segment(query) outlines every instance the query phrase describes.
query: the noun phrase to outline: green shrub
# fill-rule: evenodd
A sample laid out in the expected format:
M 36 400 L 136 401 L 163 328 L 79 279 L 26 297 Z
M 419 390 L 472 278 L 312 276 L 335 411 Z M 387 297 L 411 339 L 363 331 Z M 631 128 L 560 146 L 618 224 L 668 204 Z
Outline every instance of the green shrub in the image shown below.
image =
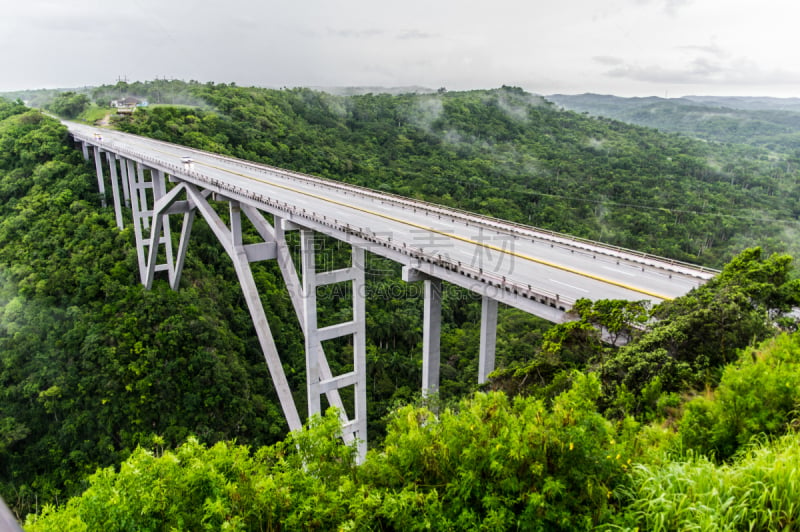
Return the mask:
M 242 530 L 305 529 L 328 530 L 347 519 L 347 501 L 353 496 L 346 481 L 353 469 L 353 449 L 344 445 L 339 437 L 338 415 L 332 410 L 323 418 L 315 417 L 307 430 L 292 434 L 283 442 L 261 449 L 253 455 L 248 447 L 222 442 L 208 448 L 192 437 L 175 450 L 158 454 L 138 447 L 117 471 L 112 467 L 98 470 L 89 480 L 90 486 L 80 497 L 71 498 L 63 507 L 45 506 L 40 514 L 27 516 L 26 531 L 64 530 L 142 531 L 155 530 Z
M 512 400 L 500 393 L 480 394 L 461 402 L 457 409 L 443 411 L 438 417 L 424 408 L 403 407 L 390 420 L 384 451 L 372 455 L 359 473 L 365 482 L 380 489 L 385 503 L 377 512 L 382 528 L 417 530 L 431 524 L 432 528 L 561 530 L 588 529 L 600 522 L 607 512 L 610 492 L 624 474 L 625 450 L 616 440 L 615 427 L 596 412 L 595 402 L 600 395 L 600 383 L 595 375 L 575 374 L 571 389 L 556 398 L 551 411 L 539 399 L 518 397 Z M 420 513 L 435 518 L 420 519 Z
M 673 530 L 796 530 L 800 524 L 800 434 L 792 433 L 769 445 L 753 447 L 732 464 L 719 466 L 705 456 L 693 455 L 687 461 L 653 465 L 636 465 L 630 475 L 631 485 L 620 486 L 616 492 L 620 500 L 627 504 L 614 526 L 609 525 L 605 529 L 633 528 L 655 532 Z
M 728 458 L 753 437 L 760 434 L 773 435 L 782 434 L 797 415 L 797 410 L 800 403 L 800 333 L 781 335 L 760 345 L 741 352 L 737 361 L 725 368 L 720 384 L 716 391 L 696 398 L 687 403 L 679 431 L 681 440 L 685 448 L 705 453 L 713 453 L 720 459 Z
M 601 385 L 595 375 L 574 375 L 572 388 L 558 396 L 550 410 L 540 400 L 519 397 L 512 400 L 502 393 L 476 394 L 437 416 L 426 408 L 409 406 L 398 409 L 390 420 L 384 449 L 370 452 L 362 466 L 356 467 L 352 448 L 341 443 L 338 417 L 332 409 L 322 418 L 316 417 L 308 429 L 290 435 L 284 442 L 251 453 L 247 447 L 221 442 L 208 449 L 193 438 L 174 451 L 155 453 L 139 448 L 119 468 L 100 469 L 90 479 L 89 489 L 60 508 L 46 506 L 40 514 L 27 517 L 29 531 L 62 530 L 266 530 L 281 529 L 420 530 L 424 529 L 447 530 L 487 529 L 560 530 L 590 529 L 609 518 L 611 493 L 623 478 L 629 463 L 629 450 L 616 440 L 616 428 L 595 411 Z

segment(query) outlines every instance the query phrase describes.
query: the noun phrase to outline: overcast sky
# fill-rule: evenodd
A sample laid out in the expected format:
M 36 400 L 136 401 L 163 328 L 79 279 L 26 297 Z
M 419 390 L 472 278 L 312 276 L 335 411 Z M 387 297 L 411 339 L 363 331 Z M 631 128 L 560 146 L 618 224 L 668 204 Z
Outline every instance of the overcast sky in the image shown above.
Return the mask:
M 626 96 L 678 96 L 690 94 L 800 96 L 800 2 L 793 0 L 412 0 L 385 2 L 378 0 L 132 0 L 111 2 L 107 0 L 3 0 L 0 18 L 0 91 L 39 88 L 71 87 L 167 77 L 274 87 L 313 86 L 419 86 L 454 89 L 489 88 L 513 84 L 539 94 L 596 92 Z

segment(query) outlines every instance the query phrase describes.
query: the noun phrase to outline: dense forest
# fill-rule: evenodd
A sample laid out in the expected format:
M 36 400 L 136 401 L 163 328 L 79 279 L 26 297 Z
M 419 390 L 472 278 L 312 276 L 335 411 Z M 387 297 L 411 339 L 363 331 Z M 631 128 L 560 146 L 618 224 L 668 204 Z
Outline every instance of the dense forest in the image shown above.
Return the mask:
M 500 309 L 497 373 L 481 391 L 476 389 L 479 302 L 451 286 L 445 290 L 441 397 L 420 399 L 421 301 L 399 281 L 398 266 L 370 255 L 367 280 L 378 296 L 368 301 L 368 360 L 371 451 L 361 466 L 338 438 L 335 413 L 311 421 L 308 430 L 288 435 L 233 270 L 206 226 L 196 224 L 180 291 L 157 281 L 150 292 L 138 285 L 132 230 L 117 231 L 112 212 L 100 208 L 92 169 L 69 144 L 64 127 L 37 111 L 0 99 L 0 303 L 0 493 L 30 530 L 478 529 L 681 529 L 698 524 L 767 530 L 798 526 L 796 410 L 800 404 L 800 339 L 789 311 L 800 302 L 800 286 L 786 251 L 794 252 L 798 207 L 798 170 L 787 157 L 751 146 L 709 143 L 560 110 L 546 100 L 514 88 L 456 93 L 337 96 L 305 89 L 270 90 L 223 85 L 159 81 L 97 88 L 87 108 L 130 94 L 179 105 L 155 105 L 114 121 L 120 129 L 714 266 L 725 266 L 715 280 L 683 297 L 651 309 L 635 303 L 582 301 L 575 309 L 575 321 L 553 326 L 509 308 Z M 290 383 L 303 405 L 303 337 L 275 264 L 253 266 Z M 624 348 L 602 344 L 596 326 L 634 335 Z M 336 298 L 321 298 L 322 314 L 336 312 Z M 334 260 L 346 251 L 331 243 L 328 250 Z

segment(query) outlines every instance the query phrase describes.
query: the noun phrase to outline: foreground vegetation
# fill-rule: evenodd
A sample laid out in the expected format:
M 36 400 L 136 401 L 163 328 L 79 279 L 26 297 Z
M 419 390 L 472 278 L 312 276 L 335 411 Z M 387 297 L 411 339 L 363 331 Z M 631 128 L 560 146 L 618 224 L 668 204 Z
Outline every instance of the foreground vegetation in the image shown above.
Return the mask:
M 800 338 L 785 313 L 800 302 L 800 289 L 787 256 L 752 248 L 736 255 L 713 282 L 657 309 L 624 302 L 581 302 L 574 322 L 553 327 L 509 308 L 500 312 L 497 373 L 484 391 L 474 393 L 480 304 L 458 289 L 445 290 L 441 398 L 429 405 L 414 395 L 420 381 L 421 303 L 398 280 L 397 266 L 370 255 L 368 316 L 369 390 L 371 451 L 363 465 L 355 465 L 351 450 L 339 443 L 335 414 L 314 420 L 311 429 L 288 436 L 231 266 L 203 223 L 196 223 L 181 289 L 173 293 L 162 281 L 146 292 L 138 284 L 131 230 L 117 231 L 112 212 L 99 210 L 92 169 L 68 143 L 59 123 L 17 104 L 0 101 L 0 303 L 0 493 L 33 530 L 274 529 L 278 528 L 471 529 L 686 528 L 697 505 L 719 529 L 791 527 L 797 520 L 792 468 L 766 467 L 772 458 L 795 464 Z M 207 110 L 160 107 L 119 122 L 124 129 L 554 228 L 644 247 L 658 253 L 720 265 L 739 245 L 765 242 L 767 251 L 791 249 L 786 235 L 797 203 L 796 171 L 771 160 L 750 159 L 732 147 L 718 148 L 647 130 L 568 114 L 516 89 L 430 95 L 334 97 L 306 90 L 274 91 L 185 83 L 180 89 L 206 102 Z M 275 264 L 253 265 L 292 388 L 304 390 L 302 335 Z M 651 211 L 608 198 L 592 205 L 571 200 L 608 187 L 609 193 L 642 201 L 704 202 L 713 215 L 663 207 Z M 595 326 L 633 336 L 625 348 L 601 344 Z M 330 241 L 320 260 L 339 261 L 347 252 Z M 749 209 L 763 210 L 771 220 L 757 226 L 746 218 Z M 335 313 L 342 302 L 321 296 L 322 314 Z M 331 346 L 332 359 L 344 361 L 348 345 Z M 659 319 L 644 334 L 632 325 Z M 733 166 L 724 171 L 716 162 L 728 157 Z M 751 161 L 747 173 L 734 165 Z
M 756 442 L 741 434 L 744 444 L 733 460 L 722 465 L 687 445 L 681 449 L 679 442 L 696 427 L 681 420 L 676 435 L 659 423 L 641 426 L 630 416 L 612 423 L 596 410 L 602 388 L 596 374 L 575 374 L 570 390 L 559 395 L 548 408 L 541 400 L 521 396 L 512 400 L 500 392 L 478 393 L 437 414 L 422 406 L 405 406 L 392 414 L 383 448 L 371 451 L 363 465 L 355 466 L 352 449 L 340 443 L 336 412 L 312 421 L 311 426 L 278 444 L 256 450 L 222 442 L 208 449 L 193 438 L 174 451 L 137 449 L 116 471 L 113 467 L 95 472 L 85 493 L 59 508 L 49 506 L 28 520 L 28 530 L 268 530 L 284 528 L 366 530 L 473 530 L 478 529 L 565 530 L 605 529 L 686 530 L 791 530 L 800 524 L 800 434 L 793 431 L 773 441 L 764 436 Z M 759 414 L 770 416 L 777 422 L 768 433 L 785 434 L 793 415 L 767 405 L 755 406 L 752 400 L 762 394 L 791 395 L 788 405 L 800 401 L 796 370 L 800 362 L 800 335 L 792 334 L 743 354 L 740 364 L 749 362 L 755 371 L 768 372 L 773 357 L 792 361 L 794 382 L 747 381 L 744 401 L 756 409 L 743 414 L 741 421 L 759 423 Z M 719 411 L 729 407 L 720 398 Z M 725 374 L 739 370 L 731 364 Z

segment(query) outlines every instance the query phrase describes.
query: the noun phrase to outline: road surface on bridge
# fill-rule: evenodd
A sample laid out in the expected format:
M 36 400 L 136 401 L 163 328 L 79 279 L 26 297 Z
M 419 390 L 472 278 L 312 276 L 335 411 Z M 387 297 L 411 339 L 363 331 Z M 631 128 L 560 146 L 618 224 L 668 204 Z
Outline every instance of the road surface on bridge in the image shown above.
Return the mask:
M 376 240 L 403 248 L 421 250 L 428 258 L 441 259 L 516 286 L 529 286 L 536 291 L 553 295 L 568 308 L 578 298 L 644 300 L 656 303 L 682 295 L 713 277 L 716 271 L 516 224 L 306 175 L 227 157 L 121 132 L 65 122 L 71 131 L 112 152 L 138 154 L 184 170 L 188 181 L 196 175 L 247 191 L 254 195 L 287 204 L 325 219 L 332 226 L 331 233 L 352 229 L 373 234 Z M 384 255 L 381 245 L 376 244 L 370 251 Z M 184 163 L 185 157 L 191 157 L 191 164 Z M 413 260 L 405 263 L 413 267 Z

